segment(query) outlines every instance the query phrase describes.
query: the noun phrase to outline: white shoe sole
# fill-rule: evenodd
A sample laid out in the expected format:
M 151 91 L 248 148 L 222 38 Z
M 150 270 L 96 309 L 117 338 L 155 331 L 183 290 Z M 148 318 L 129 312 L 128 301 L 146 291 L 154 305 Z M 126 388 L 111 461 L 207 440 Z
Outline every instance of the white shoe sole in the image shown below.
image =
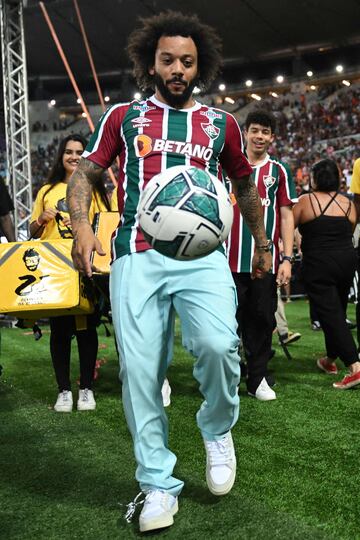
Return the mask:
M 72 411 L 72 407 L 70 408 L 58 408 L 54 407 L 54 410 L 57 412 L 67 413 L 71 413 Z
M 140 532 L 147 532 L 153 530 L 164 528 L 171 526 L 174 522 L 173 516 L 178 512 L 178 503 L 177 499 L 172 508 L 165 512 L 159 516 L 150 519 L 146 519 L 142 520 L 140 515 L 139 522 Z
M 94 405 L 87 405 L 79 404 L 78 402 L 77 406 L 77 410 L 80 411 L 88 411 L 95 410 L 96 408 L 96 404 Z
M 214 495 L 217 496 L 222 496 L 228 494 L 231 490 L 234 484 L 236 476 L 236 463 L 231 475 L 226 483 L 219 485 L 215 485 L 212 481 L 211 477 L 210 472 L 207 471 L 206 475 L 206 479 L 209 491 Z

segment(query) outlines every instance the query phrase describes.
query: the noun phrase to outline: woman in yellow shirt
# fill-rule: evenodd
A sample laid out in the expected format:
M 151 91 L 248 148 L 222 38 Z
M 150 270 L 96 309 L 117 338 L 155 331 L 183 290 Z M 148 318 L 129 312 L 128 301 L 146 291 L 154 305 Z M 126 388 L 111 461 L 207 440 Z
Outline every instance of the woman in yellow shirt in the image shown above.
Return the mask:
M 77 407 L 80 411 L 96 409 L 96 404 L 92 388 L 93 377 L 98 349 L 98 340 L 96 328 L 96 319 L 94 315 L 87 315 L 87 328 L 83 330 L 77 330 L 75 316 L 50 317 L 50 350 L 59 392 L 54 408 L 58 412 L 71 412 L 73 405 L 70 378 L 70 365 L 71 339 L 75 335 L 77 340 L 80 364 L 80 386 Z M 33 209 L 30 226 L 31 237 L 46 239 L 72 238 L 71 224 L 66 201 L 66 195 L 67 183 L 78 164 L 86 144 L 85 140 L 81 135 L 74 134 L 68 136 L 61 141 L 56 159 L 45 184 L 38 192 Z M 103 182 L 94 185 L 94 193 L 89 213 L 90 223 L 97 212 L 111 210 Z

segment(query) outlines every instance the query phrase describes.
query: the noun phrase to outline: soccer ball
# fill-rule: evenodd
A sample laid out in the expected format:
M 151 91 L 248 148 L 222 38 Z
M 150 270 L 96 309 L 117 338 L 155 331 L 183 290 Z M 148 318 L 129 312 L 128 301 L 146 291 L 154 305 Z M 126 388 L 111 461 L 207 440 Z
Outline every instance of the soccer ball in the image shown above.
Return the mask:
M 147 242 L 156 250 L 166 256 L 179 260 L 191 260 L 205 256 L 217 249 L 226 239 L 230 231 L 233 219 L 233 210 L 229 195 L 225 187 L 214 175 L 193 166 L 174 166 L 155 176 L 148 183 L 140 200 L 138 217 L 141 229 Z

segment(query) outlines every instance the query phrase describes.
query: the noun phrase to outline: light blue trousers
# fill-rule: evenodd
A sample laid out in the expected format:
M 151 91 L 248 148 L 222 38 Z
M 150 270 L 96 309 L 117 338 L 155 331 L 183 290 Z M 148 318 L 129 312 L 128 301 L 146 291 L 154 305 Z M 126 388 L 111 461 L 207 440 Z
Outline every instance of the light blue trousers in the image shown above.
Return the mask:
M 183 345 L 195 358 L 193 373 L 204 399 L 197 416 L 197 423 L 203 437 L 208 440 L 217 440 L 237 422 L 239 411 L 239 401 L 237 390 L 240 378 L 240 373 L 236 327 L 236 291 L 226 258 L 222 253 L 215 252 L 204 258 L 193 261 L 177 261 L 163 256 L 153 250 L 124 256 L 113 262 L 110 279 L 110 289 L 113 320 L 120 356 L 120 374 L 123 385 L 123 405 L 128 425 L 133 438 L 137 467 L 136 476 L 142 490 L 163 489 L 175 496 L 179 494 L 184 483 L 172 476 L 177 457 L 168 449 L 168 420 L 162 403 L 161 388 L 166 372 L 169 356 L 172 352 L 174 309 L 181 319 Z

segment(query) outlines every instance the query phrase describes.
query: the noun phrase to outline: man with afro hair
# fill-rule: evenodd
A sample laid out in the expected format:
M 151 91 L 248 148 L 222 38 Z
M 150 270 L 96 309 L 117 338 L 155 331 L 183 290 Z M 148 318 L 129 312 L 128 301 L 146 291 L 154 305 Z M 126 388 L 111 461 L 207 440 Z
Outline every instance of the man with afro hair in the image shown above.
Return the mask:
M 113 240 L 114 261 L 112 265 L 110 284 L 113 319 L 120 356 L 124 412 L 133 438 L 137 464 L 136 477 L 146 498 L 139 520 L 141 533 L 173 525 L 183 482 L 172 475 L 177 456 L 168 448 L 168 423 L 162 402 L 161 389 L 166 373 L 166 362 L 173 339 L 173 323 L 175 310 L 181 319 L 183 344 L 196 358 L 193 371 L 204 400 L 197 414 L 197 423 L 203 438 L 207 457 L 206 478 L 209 489 L 215 495 L 224 495 L 230 491 L 235 480 L 236 462 L 231 430 L 238 418 L 239 400 L 237 389 L 240 374 L 235 314 L 236 310 L 235 288 L 224 252 L 220 249 L 198 260 L 180 261 L 162 256 L 146 243 L 138 222 L 138 206 L 142 191 L 153 176 L 174 166 L 186 165 L 209 171 L 222 179 L 223 166 L 232 181 L 236 199 L 255 239 L 254 274 L 264 275 L 270 267 L 260 201 L 255 185 L 249 178 L 252 170 L 244 156 L 241 131 L 231 114 L 197 103 L 192 94 L 195 85 L 204 91 L 218 74 L 221 63 L 221 42 L 215 31 L 194 16 L 169 11 L 140 21 L 141 25 L 129 38 L 128 53 L 134 65 L 134 74 L 142 91 L 151 88 L 154 94 L 149 99 L 114 105 L 103 116 L 85 151 L 68 187 L 68 198 L 75 241 L 73 251 L 74 262 L 79 270 L 91 277 L 90 255 L 94 249 L 101 254 L 102 249 L 94 235 L 87 217 L 93 181 L 118 157 L 120 162 L 118 196 L 120 223 Z

